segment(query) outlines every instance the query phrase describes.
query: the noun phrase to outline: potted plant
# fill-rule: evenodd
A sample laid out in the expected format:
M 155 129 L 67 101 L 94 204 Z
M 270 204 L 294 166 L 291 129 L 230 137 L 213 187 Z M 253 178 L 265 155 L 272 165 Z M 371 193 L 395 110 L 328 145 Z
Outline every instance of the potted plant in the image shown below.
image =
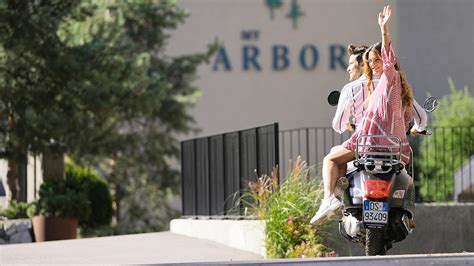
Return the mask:
M 79 222 L 87 220 L 91 212 L 90 203 L 79 179 L 75 178 L 67 177 L 64 179 L 50 180 L 45 181 L 41 186 L 39 192 L 39 199 L 30 206 L 29 215 L 32 216 L 32 222 L 36 242 L 66 239 L 73 239 L 77 238 L 77 230 Z

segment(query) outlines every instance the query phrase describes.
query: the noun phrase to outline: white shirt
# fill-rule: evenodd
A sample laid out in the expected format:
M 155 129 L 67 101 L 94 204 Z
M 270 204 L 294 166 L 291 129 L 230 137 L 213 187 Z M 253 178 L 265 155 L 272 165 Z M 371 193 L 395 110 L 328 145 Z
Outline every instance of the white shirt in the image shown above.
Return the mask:
M 369 98 L 368 85 L 368 79 L 363 75 L 358 79 L 353 81 L 345 85 L 341 91 L 336 112 L 332 122 L 333 129 L 337 132 L 341 134 L 346 131 L 348 123 L 355 124 L 357 128 L 360 126 L 367 107 L 365 101 Z M 423 131 L 427 124 L 427 115 L 425 110 L 414 100 L 413 103 L 414 125 L 413 127 L 418 131 Z M 376 87 L 379 81 L 379 77 L 374 77 L 372 81 L 373 87 L 374 89 Z

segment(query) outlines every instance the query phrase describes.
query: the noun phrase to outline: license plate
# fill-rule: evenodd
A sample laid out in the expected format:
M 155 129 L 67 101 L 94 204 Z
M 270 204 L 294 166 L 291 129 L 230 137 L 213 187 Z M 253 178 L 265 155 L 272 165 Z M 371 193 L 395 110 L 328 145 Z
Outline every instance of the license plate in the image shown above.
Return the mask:
M 364 223 L 368 223 L 387 224 L 388 220 L 388 213 L 389 209 L 388 202 L 379 202 L 375 201 L 365 200 L 363 206 L 363 221 Z

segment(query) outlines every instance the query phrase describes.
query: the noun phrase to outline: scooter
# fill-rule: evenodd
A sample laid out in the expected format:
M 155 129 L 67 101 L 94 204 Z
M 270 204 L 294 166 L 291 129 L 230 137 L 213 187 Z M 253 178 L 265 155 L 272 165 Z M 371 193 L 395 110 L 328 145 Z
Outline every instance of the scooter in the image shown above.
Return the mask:
M 392 247 L 392 243 L 404 240 L 413 230 L 415 193 L 413 180 L 406 171 L 404 166 L 400 160 L 402 153 L 401 141 L 398 137 L 371 135 L 371 139 L 388 139 L 397 144 L 391 145 L 362 145 L 360 140 L 368 135 L 363 135 L 358 138 L 356 148 L 356 159 L 345 177 L 339 179 L 337 183 L 336 195 L 344 199 L 344 207 L 343 216 L 339 223 L 339 232 L 343 237 L 352 242 L 360 244 L 365 247 L 366 255 L 383 255 Z
M 364 247 L 366 255 L 385 255 L 387 250 L 392 249 L 392 244 L 403 240 L 412 233 L 415 226 L 414 220 L 415 196 L 414 184 L 412 179 L 408 174 L 400 159 L 402 155 L 402 147 L 400 138 L 392 136 L 373 135 L 369 136 L 374 139 L 385 139 L 390 141 L 384 143 L 393 143 L 393 145 L 371 145 L 363 144 L 362 139 L 369 135 L 362 135 L 357 139 L 356 150 L 356 160 L 348 163 L 347 175 L 337 180 L 335 194 L 344 201 L 343 217 L 339 222 L 339 232 L 345 238 Z M 430 113 L 436 108 L 438 103 L 436 98 L 431 97 L 425 100 L 423 108 Z M 327 98 L 331 105 L 337 102 L 339 95 L 334 93 Z M 432 135 L 429 131 L 417 132 L 423 135 Z

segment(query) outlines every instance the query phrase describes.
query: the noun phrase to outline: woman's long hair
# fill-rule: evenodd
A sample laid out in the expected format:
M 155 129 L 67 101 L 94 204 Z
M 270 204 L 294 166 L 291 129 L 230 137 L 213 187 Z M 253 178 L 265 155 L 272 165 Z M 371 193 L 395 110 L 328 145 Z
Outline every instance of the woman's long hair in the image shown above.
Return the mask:
M 413 105 L 413 93 L 411 87 L 407 81 L 404 73 L 400 69 L 399 62 L 398 64 L 398 60 L 395 65 L 395 69 L 396 69 L 400 76 L 401 86 L 401 93 L 402 105 L 405 110 Z M 373 84 L 373 72 L 369 65 L 368 57 L 371 50 L 377 53 L 382 60 L 381 52 L 382 42 L 377 42 L 379 43 L 374 44 L 368 48 L 364 55 L 364 73 L 368 80 L 368 88 L 370 95 L 374 89 Z

